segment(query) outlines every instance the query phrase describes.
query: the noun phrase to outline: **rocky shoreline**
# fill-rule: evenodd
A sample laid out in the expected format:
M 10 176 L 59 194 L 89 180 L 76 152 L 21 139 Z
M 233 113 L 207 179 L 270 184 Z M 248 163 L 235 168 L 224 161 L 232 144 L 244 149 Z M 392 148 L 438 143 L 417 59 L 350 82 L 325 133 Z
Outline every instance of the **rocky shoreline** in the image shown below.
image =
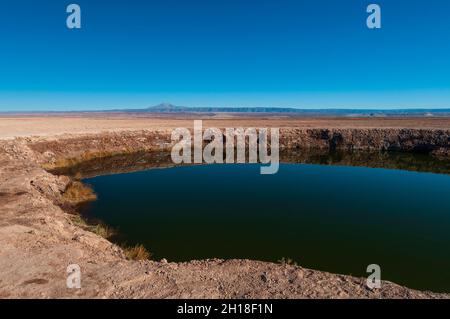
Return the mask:
M 70 134 L 40 137 L 25 137 L 0 141 L 0 298 L 242 298 L 450 298 L 448 294 L 415 291 L 389 282 L 384 282 L 380 290 L 371 290 L 366 287 L 365 279 L 311 270 L 297 266 L 245 260 L 209 260 L 178 263 L 128 260 L 122 249 L 103 238 L 78 226 L 64 206 L 64 194 L 72 181 L 69 176 L 51 174 L 46 170 L 76 165 L 82 162 L 114 155 L 154 151 L 166 151 L 171 148 L 170 130 L 141 130 L 90 134 Z M 280 133 L 280 145 L 281 151 L 305 148 L 343 150 L 390 150 L 428 153 L 443 158 L 449 158 L 450 142 L 450 130 L 430 129 L 315 129 L 281 128 Z M 66 287 L 66 266 L 74 263 L 80 265 L 82 270 L 82 290 L 73 290 Z

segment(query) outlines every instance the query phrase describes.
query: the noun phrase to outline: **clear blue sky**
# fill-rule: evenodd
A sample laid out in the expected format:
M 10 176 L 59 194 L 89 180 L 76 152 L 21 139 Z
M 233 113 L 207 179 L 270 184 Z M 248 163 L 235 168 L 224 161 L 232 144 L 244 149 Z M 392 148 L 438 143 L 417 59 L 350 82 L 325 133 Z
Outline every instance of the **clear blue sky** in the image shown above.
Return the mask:
M 271 0 L 109 0 L 0 0 L 0 111 L 98 109 L 121 107 L 145 107 L 165 101 L 188 106 L 286 106 L 308 108 L 367 108 L 450 107 L 450 1 L 446 0 Z M 66 26 L 66 5 L 77 2 L 82 8 L 82 30 L 69 30 Z M 382 9 L 382 30 L 369 30 L 366 26 L 366 6 L 371 3 L 379 3 Z

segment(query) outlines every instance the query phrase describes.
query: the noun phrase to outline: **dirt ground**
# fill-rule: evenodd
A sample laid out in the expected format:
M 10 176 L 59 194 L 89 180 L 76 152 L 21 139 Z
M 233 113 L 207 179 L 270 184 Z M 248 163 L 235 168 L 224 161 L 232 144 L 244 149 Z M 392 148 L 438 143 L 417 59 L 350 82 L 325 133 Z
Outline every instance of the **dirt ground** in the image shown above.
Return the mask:
M 245 116 L 225 115 L 188 115 L 190 116 L 153 114 L 137 115 L 113 114 L 91 114 L 85 115 L 81 114 L 61 115 L 0 115 L 0 139 L 10 139 L 20 136 L 49 136 L 67 133 L 71 134 L 94 133 L 105 131 L 148 130 L 163 129 L 170 129 L 180 127 L 192 127 L 194 119 L 204 119 L 204 126 L 223 128 L 228 127 L 278 127 L 315 128 L 409 128 L 432 129 L 450 129 L 450 118 L 358 118 L 341 117 L 337 118 L 313 118 L 291 117 L 270 117 L 262 115 Z

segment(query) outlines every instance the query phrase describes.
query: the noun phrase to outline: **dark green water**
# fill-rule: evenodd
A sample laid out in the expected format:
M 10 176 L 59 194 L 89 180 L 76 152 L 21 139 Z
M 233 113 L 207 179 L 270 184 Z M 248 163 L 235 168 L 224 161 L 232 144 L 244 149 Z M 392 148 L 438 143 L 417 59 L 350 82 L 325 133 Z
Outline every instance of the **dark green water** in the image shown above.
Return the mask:
M 304 267 L 337 273 L 364 276 L 368 264 L 380 264 L 383 278 L 416 289 L 450 292 L 450 176 L 445 174 L 425 173 L 391 169 L 307 164 L 282 164 L 277 175 L 259 175 L 259 165 L 213 165 L 167 168 L 89 178 L 84 181 L 92 186 L 98 195 L 98 200 L 82 208 L 89 217 L 97 218 L 121 231 L 118 240 L 130 244 L 143 244 L 152 252 L 155 259 L 166 258 L 170 261 L 182 261 L 211 258 L 241 258 L 272 261 L 277 261 L 284 257 L 292 259 Z

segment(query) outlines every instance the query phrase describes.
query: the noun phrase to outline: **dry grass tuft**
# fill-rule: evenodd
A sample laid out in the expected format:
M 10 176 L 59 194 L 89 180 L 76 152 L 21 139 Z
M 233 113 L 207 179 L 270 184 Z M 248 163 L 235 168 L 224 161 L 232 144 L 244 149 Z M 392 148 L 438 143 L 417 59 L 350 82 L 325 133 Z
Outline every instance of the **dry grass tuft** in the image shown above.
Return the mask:
M 47 170 L 52 170 L 73 167 L 84 162 L 96 159 L 109 157 L 117 155 L 128 154 L 133 153 L 133 149 L 125 148 L 119 151 L 107 151 L 103 150 L 95 151 L 87 151 L 83 153 L 76 157 L 68 158 L 61 158 L 57 159 L 54 163 L 46 163 L 42 164 L 42 167 Z
M 71 221 L 76 225 L 80 227 L 84 228 L 88 226 L 87 222 L 79 215 L 72 215 L 71 217 Z
M 96 234 L 106 239 L 109 239 L 118 233 L 116 230 L 108 226 L 101 223 L 100 223 L 93 225 L 90 224 L 84 219 L 79 215 L 73 215 L 71 218 L 72 222 L 76 225 L 86 230 Z
M 149 251 L 142 245 L 135 245 L 137 246 L 124 248 L 124 252 L 127 258 L 131 260 L 146 260 L 150 259 L 151 255 Z
M 106 239 L 110 239 L 112 237 L 117 234 L 116 230 L 106 225 L 102 224 L 98 224 L 94 226 L 89 226 L 88 230 Z
M 71 204 L 78 204 L 83 202 L 94 201 L 97 199 L 97 196 L 92 189 L 88 186 L 78 181 L 71 182 L 62 196 L 65 202 Z
M 297 262 L 296 262 L 292 259 L 291 258 L 287 258 L 283 257 L 279 262 L 280 263 L 283 265 L 298 266 Z
M 73 177 L 74 180 L 79 181 L 80 181 L 83 177 L 81 172 L 76 172 Z
M 101 223 L 94 225 L 90 225 L 82 216 L 77 214 L 78 215 L 72 215 L 71 218 L 72 222 L 76 225 L 87 231 L 94 233 L 106 239 L 109 239 L 117 234 L 116 230 L 108 226 Z M 137 246 L 130 247 L 122 246 L 125 256 L 130 260 L 147 260 L 151 258 L 151 253 L 142 245 L 135 245 Z

